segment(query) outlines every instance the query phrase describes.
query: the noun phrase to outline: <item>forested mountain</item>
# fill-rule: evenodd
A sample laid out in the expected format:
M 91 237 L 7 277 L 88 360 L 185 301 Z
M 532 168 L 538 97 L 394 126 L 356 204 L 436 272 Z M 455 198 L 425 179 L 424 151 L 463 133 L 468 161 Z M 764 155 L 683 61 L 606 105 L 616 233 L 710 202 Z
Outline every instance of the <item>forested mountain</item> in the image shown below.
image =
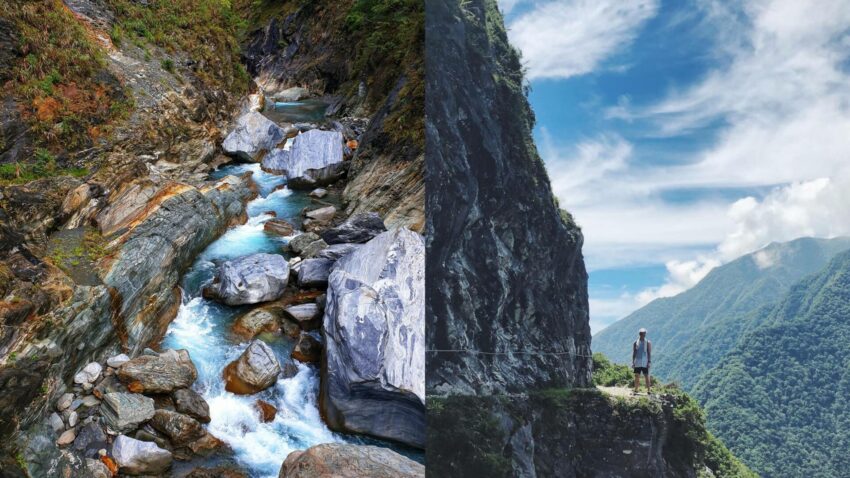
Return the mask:
M 719 364 L 700 379 L 692 391 L 705 408 L 711 428 L 733 452 L 764 477 L 787 477 L 794 476 L 827 477 L 845 476 L 850 468 L 850 457 L 846 452 L 850 446 L 850 295 L 850 252 L 844 252 L 835 257 L 821 272 L 808 277 L 792 287 L 780 302 L 760 319 L 761 325 L 743 336 Z
M 647 327 L 653 346 L 653 373 L 667 381 L 676 381 L 690 391 L 701 375 L 719 363 L 724 354 L 734 347 L 741 336 L 761 324 L 768 310 L 788 292 L 792 285 L 806 276 L 822 269 L 837 253 L 850 248 L 850 238 L 821 239 L 802 238 L 785 243 L 774 243 L 757 252 L 743 256 L 710 272 L 703 280 L 691 289 L 674 297 L 658 299 L 610 326 L 593 337 L 592 348 L 594 352 L 602 352 L 616 362 L 625 363 L 630 361 L 630 346 L 640 327 Z

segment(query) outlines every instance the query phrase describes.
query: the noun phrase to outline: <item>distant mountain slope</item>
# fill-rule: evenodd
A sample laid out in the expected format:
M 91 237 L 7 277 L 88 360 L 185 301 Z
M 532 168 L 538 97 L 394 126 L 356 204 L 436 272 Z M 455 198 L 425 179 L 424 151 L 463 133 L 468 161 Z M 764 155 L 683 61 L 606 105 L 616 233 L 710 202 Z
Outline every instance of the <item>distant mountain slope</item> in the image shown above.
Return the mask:
M 844 252 L 835 257 L 822 271 L 794 285 L 777 306 L 762 318 L 762 325 L 744 336 L 717 367 L 706 373 L 694 387 L 694 394 L 705 406 L 711 428 L 733 452 L 764 477 L 808 476 L 813 477 L 831 477 L 846 476 L 850 467 L 850 378 L 850 252 Z
M 760 324 L 766 313 L 798 280 L 820 270 L 839 252 L 850 249 L 850 238 L 822 239 L 802 238 L 785 243 L 774 243 L 757 252 L 743 256 L 710 272 L 703 280 L 691 289 L 674 297 L 656 300 L 595 335 L 592 341 L 592 351 L 604 353 L 616 362 L 627 363 L 631 360 L 630 344 L 634 341 L 639 327 L 647 327 L 653 346 L 653 373 L 668 381 L 677 381 L 687 390 L 691 389 L 703 373 L 715 366 L 727 351 L 734 347 L 739 337 Z

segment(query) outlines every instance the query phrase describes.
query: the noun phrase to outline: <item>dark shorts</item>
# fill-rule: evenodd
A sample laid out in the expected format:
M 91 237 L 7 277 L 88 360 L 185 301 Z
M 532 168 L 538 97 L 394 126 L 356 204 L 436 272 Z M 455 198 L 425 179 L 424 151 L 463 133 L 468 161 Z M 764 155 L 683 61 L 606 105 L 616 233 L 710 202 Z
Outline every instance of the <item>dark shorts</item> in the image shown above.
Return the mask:
M 634 370 L 634 374 L 638 375 L 642 373 L 644 376 L 648 376 L 649 372 L 647 367 L 635 367 Z

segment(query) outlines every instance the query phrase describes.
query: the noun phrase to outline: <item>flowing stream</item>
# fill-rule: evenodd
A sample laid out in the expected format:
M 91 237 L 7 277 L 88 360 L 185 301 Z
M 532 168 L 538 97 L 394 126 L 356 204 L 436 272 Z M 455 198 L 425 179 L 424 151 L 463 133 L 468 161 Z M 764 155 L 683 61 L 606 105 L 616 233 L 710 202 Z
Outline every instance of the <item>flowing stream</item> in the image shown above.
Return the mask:
M 250 307 L 229 307 L 201 297 L 202 287 L 213 279 L 217 262 L 257 252 L 280 253 L 288 239 L 266 234 L 263 229 L 264 222 L 273 217 L 269 212 L 296 225 L 300 225 L 300 210 L 311 202 L 306 194 L 292 191 L 284 187 L 285 178 L 263 172 L 257 164 L 227 166 L 213 174 L 214 178 L 251 171 L 260 194 L 247 205 L 248 220 L 245 224 L 233 227 L 203 251 L 182 280 L 183 302 L 163 341 L 163 347 L 188 350 L 198 370 L 198 379 L 194 387 L 209 402 L 211 419 L 208 429 L 214 435 L 228 444 L 234 451 L 236 460 L 257 477 L 276 477 L 283 459 L 292 451 L 321 443 L 344 440 L 344 436 L 329 431 L 321 419 L 317 405 L 319 377 L 317 368 L 296 362 L 299 370 L 293 378 L 280 378 L 273 387 L 255 395 L 241 396 L 225 391 L 221 370 L 242 353 L 249 343 L 233 336 L 230 331 L 231 322 Z M 294 341 L 284 337 L 264 333 L 261 337 L 273 348 L 282 365 L 288 361 Z M 263 399 L 279 409 L 275 421 L 262 423 L 255 407 L 256 399 Z

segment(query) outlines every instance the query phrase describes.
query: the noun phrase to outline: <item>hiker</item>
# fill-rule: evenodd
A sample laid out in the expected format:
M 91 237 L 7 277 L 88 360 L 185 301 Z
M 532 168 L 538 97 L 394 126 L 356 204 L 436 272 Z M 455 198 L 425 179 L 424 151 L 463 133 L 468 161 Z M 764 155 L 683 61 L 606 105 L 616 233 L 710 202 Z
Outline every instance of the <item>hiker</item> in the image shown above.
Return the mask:
M 633 343 L 632 364 L 634 372 L 634 393 L 639 393 L 640 377 L 641 372 L 645 377 L 648 394 L 651 394 L 651 381 L 649 371 L 651 363 L 651 354 L 652 346 L 650 341 L 646 337 L 647 332 L 645 328 L 639 329 L 639 338 Z

